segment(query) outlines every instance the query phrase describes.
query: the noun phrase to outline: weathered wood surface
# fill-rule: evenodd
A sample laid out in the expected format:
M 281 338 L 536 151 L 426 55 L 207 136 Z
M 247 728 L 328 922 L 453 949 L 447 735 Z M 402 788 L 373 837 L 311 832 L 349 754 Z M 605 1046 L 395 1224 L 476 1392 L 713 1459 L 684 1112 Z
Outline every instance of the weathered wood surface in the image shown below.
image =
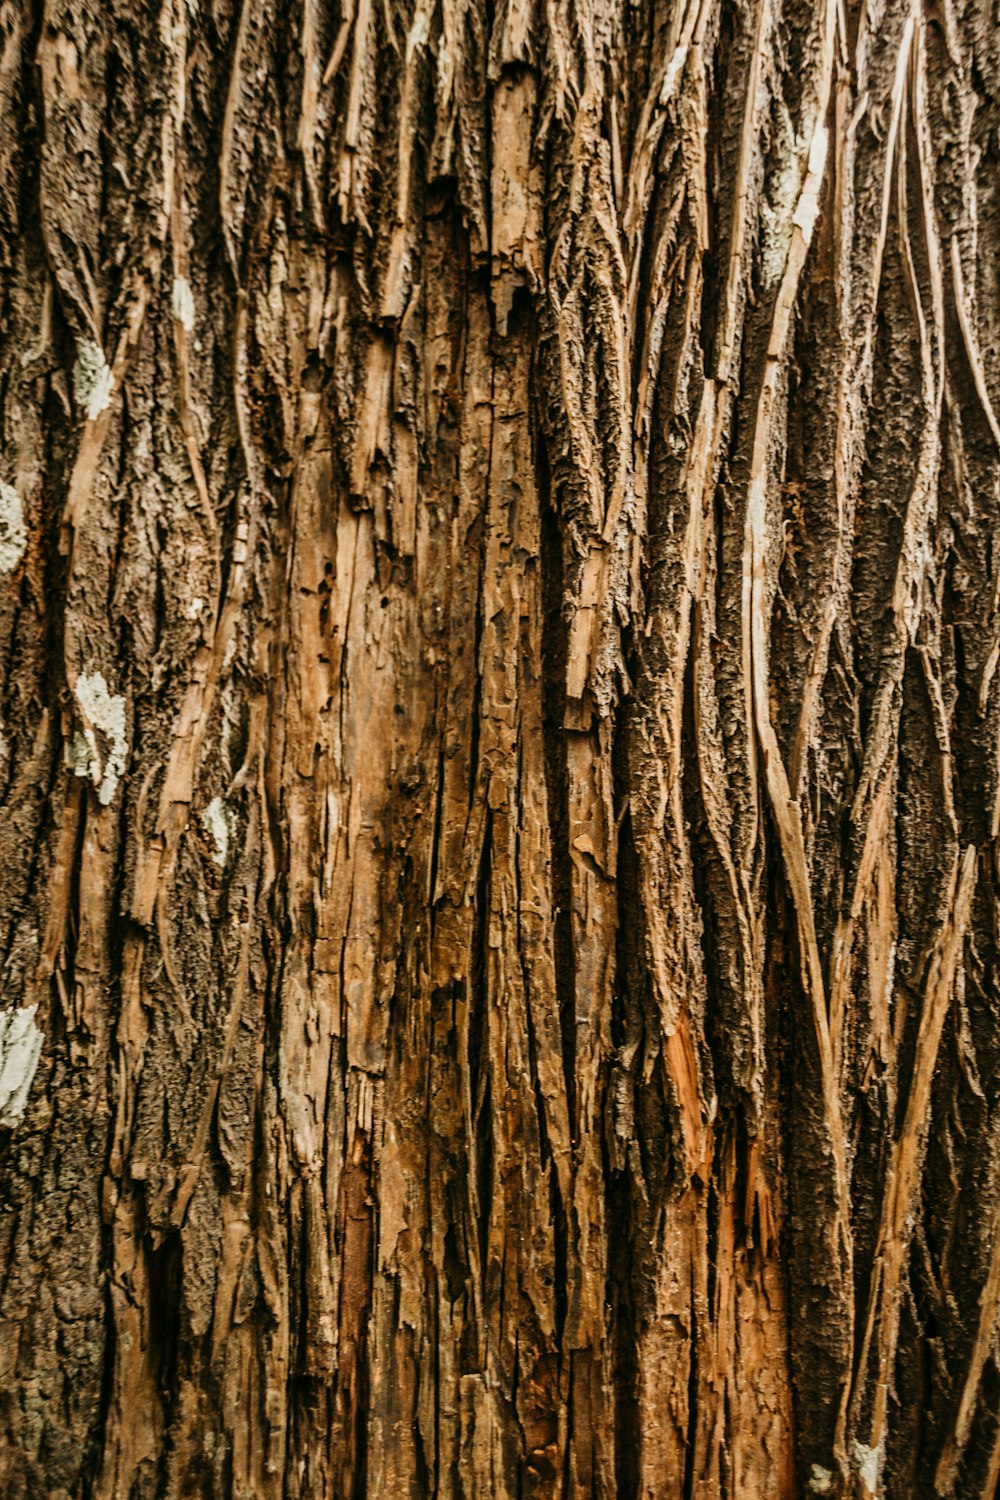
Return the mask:
M 987 0 L 104 0 L 0 0 L 0 1492 L 9 1500 L 396 1500 L 994 1496 L 1000 1472 L 1000 1001 L 997 960 L 1000 873 L 1000 25 Z

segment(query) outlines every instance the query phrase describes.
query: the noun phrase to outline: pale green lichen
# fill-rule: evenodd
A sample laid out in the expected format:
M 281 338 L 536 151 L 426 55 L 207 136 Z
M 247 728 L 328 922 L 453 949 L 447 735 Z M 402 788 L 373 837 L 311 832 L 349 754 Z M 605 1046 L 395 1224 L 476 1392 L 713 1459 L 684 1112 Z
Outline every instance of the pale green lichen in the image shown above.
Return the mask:
M 67 741 L 64 747 L 64 764 L 80 778 L 89 778 L 91 774 L 91 762 L 92 758 L 90 746 L 82 731 L 76 731 L 71 740 Z
M 33 1021 L 38 1007 L 33 1005 L 22 1009 L 0 1013 L 0 1125 L 11 1129 L 23 1116 L 41 1052 L 44 1035 Z
M 173 283 L 172 298 L 172 313 L 188 334 L 193 330 L 195 321 L 195 306 L 192 292 L 188 281 L 182 277 L 176 277 Z
M 221 797 L 216 796 L 200 814 L 200 821 L 214 844 L 213 860 L 220 868 L 224 868 L 227 860 L 229 843 L 233 830 L 233 820 L 232 813 Z
M 828 1494 L 832 1491 L 833 1483 L 833 1476 L 832 1471 L 815 1462 L 811 1470 L 811 1475 L 808 1482 L 810 1490 L 814 1493 L 819 1495 Z
M 113 375 L 101 349 L 93 340 L 81 339 L 77 341 L 77 356 L 73 373 L 75 401 L 91 421 L 99 415 L 109 406 L 113 387 Z
M 0 482 L 0 574 L 10 572 L 17 566 L 27 546 L 27 534 L 22 503 L 19 493 L 13 486 Z
M 85 721 L 83 731 L 75 734 L 71 746 L 67 747 L 66 760 L 78 777 L 90 779 L 97 789 L 98 800 L 105 806 L 111 802 L 126 766 L 127 744 L 125 732 L 125 702 L 123 697 L 111 695 L 103 675 L 98 672 L 90 675 L 80 674 L 76 684 L 76 696 Z M 110 749 L 103 761 L 94 730 L 100 730 L 110 742 Z
M 782 108 L 776 121 L 773 149 L 778 164 L 771 176 L 767 191 L 760 201 L 760 246 L 762 281 L 767 288 L 777 284 L 783 273 L 787 257 L 791 222 L 794 218 L 801 185 L 800 149 L 787 108 Z

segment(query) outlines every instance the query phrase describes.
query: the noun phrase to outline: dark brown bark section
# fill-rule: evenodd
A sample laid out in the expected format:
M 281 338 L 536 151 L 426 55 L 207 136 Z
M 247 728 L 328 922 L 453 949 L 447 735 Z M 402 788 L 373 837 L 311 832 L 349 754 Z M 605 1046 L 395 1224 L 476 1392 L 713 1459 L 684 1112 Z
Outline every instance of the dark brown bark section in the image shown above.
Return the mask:
M 0 1491 L 16 1497 L 574 1497 L 993 1496 L 1000 1473 L 997 935 L 1000 732 L 1000 280 L 998 28 L 985 4 L 842 6 L 818 0 L 683 3 L 229 0 L 2 0 L 0 51 Z

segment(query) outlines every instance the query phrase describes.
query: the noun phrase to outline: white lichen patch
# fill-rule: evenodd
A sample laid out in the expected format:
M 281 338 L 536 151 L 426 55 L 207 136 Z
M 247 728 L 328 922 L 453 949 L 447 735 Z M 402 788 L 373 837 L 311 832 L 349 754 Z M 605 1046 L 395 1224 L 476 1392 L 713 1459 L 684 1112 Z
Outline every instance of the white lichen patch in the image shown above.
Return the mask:
M 673 54 L 666 70 L 659 98 L 660 107 L 664 107 L 672 97 L 676 89 L 678 80 L 682 73 L 686 63 L 689 49 L 687 42 L 677 46 Z
M 44 1035 L 33 1022 L 38 1007 L 34 1005 L 22 1009 L 0 1012 L 0 1125 L 9 1128 L 18 1123 L 23 1116 L 41 1052 Z
M 877 1492 L 879 1470 L 882 1456 L 881 1445 L 873 1448 L 855 1440 L 852 1446 L 852 1453 L 858 1473 L 869 1496 L 875 1496 Z
M 819 198 L 825 167 L 829 135 L 827 128 L 821 125 L 816 131 L 810 146 L 806 181 L 792 222 L 799 228 L 807 245 L 810 243 L 819 210 Z
M 415 16 L 408 35 L 406 53 L 408 61 L 416 51 L 425 48 L 430 36 L 431 15 L 429 6 L 422 6 L 418 5 Z
M 832 1471 L 814 1462 L 812 1466 L 809 1482 L 809 1488 L 813 1493 L 823 1495 L 831 1492 L 833 1485 L 833 1476 Z
M 173 315 L 188 334 L 193 330 L 195 321 L 195 306 L 192 292 L 189 282 L 183 277 L 176 277 L 173 283 L 172 296 L 172 309 Z
M 86 414 L 89 420 L 93 420 L 109 406 L 113 387 L 113 375 L 101 349 L 93 340 L 81 339 L 77 341 L 77 356 L 73 373 L 74 397 L 77 404 Z
M 102 674 L 98 672 L 90 675 L 80 674 L 76 684 L 76 696 L 84 718 L 85 729 L 75 735 L 72 744 L 67 750 L 67 760 L 78 777 L 90 779 L 97 789 L 98 800 L 105 806 L 111 802 L 126 766 L 127 744 L 125 732 L 125 702 L 123 697 L 112 695 Z M 99 729 L 111 745 L 103 759 L 96 735 Z
M 438 45 L 437 62 L 438 86 L 441 91 L 446 90 L 453 71 L 453 60 L 447 45 L 446 38 L 443 34 Z
M 224 868 L 227 860 L 229 844 L 233 831 L 233 816 L 223 799 L 217 795 L 201 813 L 200 818 L 202 825 L 212 841 L 214 847 L 213 860 L 220 868 Z
M 17 566 L 27 546 L 27 533 L 22 502 L 19 493 L 13 486 L 0 482 L 0 574 L 10 572 Z

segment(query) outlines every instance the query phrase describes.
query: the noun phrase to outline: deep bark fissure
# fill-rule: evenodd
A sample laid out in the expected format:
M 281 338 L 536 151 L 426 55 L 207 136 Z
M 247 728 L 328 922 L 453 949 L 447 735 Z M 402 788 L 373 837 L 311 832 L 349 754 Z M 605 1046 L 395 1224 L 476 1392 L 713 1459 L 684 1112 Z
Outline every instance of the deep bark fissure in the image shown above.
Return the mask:
M 540 432 L 536 436 L 539 470 L 538 486 L 541 518 L 542 640 L 546 787 L 552 864 L 551 889 L 554 906 L 553 953 L 566 1098 L 570 1121 L 576 1121 L 576 982 L 572 930 L 572 863 L 569 851 L 568 767 L 565 738 L 566 695 L 565 686 L 567 652 L 562 537 L 552 499 L 548 463 L 543 439 Z

